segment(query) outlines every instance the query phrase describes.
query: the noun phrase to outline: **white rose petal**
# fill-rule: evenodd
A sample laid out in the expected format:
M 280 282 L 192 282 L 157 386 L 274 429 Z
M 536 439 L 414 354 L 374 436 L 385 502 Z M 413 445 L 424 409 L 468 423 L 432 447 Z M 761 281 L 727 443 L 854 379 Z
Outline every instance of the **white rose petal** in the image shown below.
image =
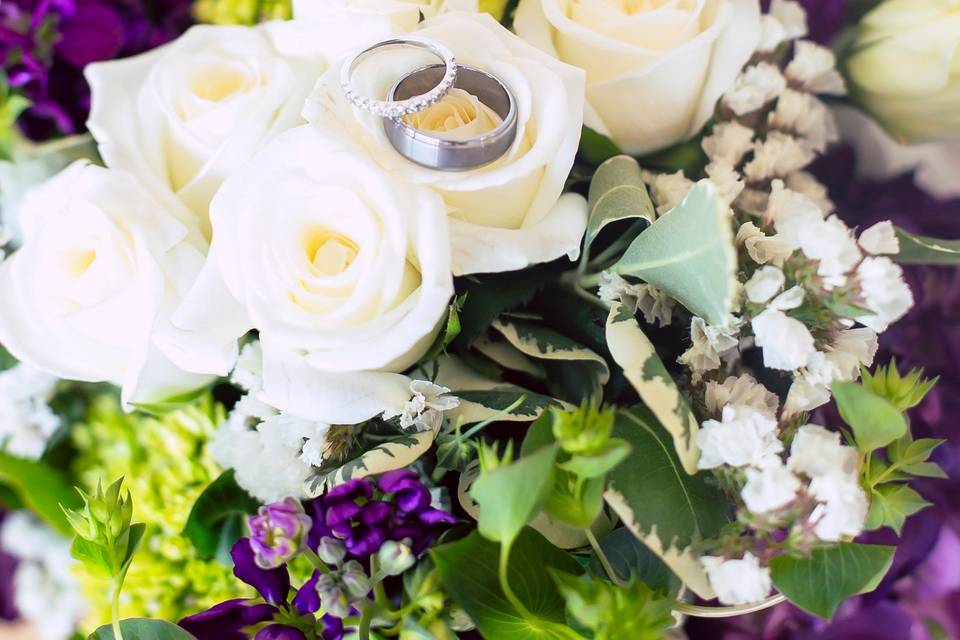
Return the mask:
M 702 454 L 697 464 L 699 469 L 712 469 L 724 464 L 737 467 L 748 466 L 760 466 L 765 459 L 782 451 L 783 445 L 777 437 L 777 421 L 766 413 L 746 405 L 728 405 L 723 408 L 721 420 L 706 420 L 697 435 L 697 444 Z
M 882 221 L 873 225 L 861 233 L 858 241 L 860 245 L 866 252 L 874 255 L 885 254 L 897 254 L 900 250 L 900 245 L 893 224 L 889 221 Z
M 773 586 L 768 567 L 760 567 L 758 559 L 747 551 L 741 559 L 728 559 L 711 556 L 702 556 L 701 561 L 707 573 L 710 584 L 722 604 L 731 605 L 747 604 L 764 600 Z
M 755 0 L 720 0 L 692 3 L 671 3 L 669 8 L 649 3 L 611 2 L 604 0 L 521 0 L 514 19 L 514 28 L 521 37 L 564 61 L 587 71 L 587 107 L 584 124 L 610 137 L 627 153 L 640 155 L 693 137 L 713 114 L 718 99 L 732 86 L 736 77 L 754 51 L 760 36 L 759 6 Z
M 782 270 L 772 266 L 766 266 L 757 270 L 753 275 L 745 284 L 745 290 L 748 298 L 751 302 L 758 303 L 762 303 L 766 302 L 772 298 L 780 291 L 784 284 L 785 278 Z
M 395 30 L 403 32 L 413 31 L 423 17 L 431 17 L 440 13 L 456 10 L 475 11 L 479 9 L 477 0 L 292 0 L 293 16 L 296 21 L 301 22 L 323 23 L 329 21 L 331 17 L 339 17 L 348 12 L 361 16 L 385 16 Z

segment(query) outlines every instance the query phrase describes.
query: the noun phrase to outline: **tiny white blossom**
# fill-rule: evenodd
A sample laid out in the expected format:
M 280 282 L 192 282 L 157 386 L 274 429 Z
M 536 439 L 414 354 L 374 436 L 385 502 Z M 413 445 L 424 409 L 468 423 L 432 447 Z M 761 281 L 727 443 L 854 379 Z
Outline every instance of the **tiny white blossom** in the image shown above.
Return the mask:
M 605 270 L 600 276 L 600 281 L 598 289 L 598 297 L 602 300 L 608 302 L 622 301 L 623 297 L 629 294 L 632 285 L 619 275 Z
M 904 316 L 913 305 L 914 300 L 911 290 L 904 280 L 902 269 L 886 257 L 866 257 L 857 269 L 859 281 L 865 304 L 872 314 L 856 318 L 856 320 L 878 332 L 884 331 L 889 325 Z
M 747 604 L 763 600 L 770 592 L 772 585 L 769 568 L 760 566 L 759 560 L 748 551 L 744 555 L 742 559 L 728 559 L 712 556 L 705 556 L 700 558 L 708 577 L 710 585 L 722 604 L 731 605 Z
M 723 408 L 720 420 L 707 420 L 703 422 L 697 436 L 697 444 L 700 449 L 699 469 L 712 469 L 725 464 L 736 467 L 761 465 L 766 458 L 783 450 L 783 446 L 777 436 L 777 421 L 764 412 L 747 405 L 728 405 Z
M 791 190 L 804 196 L 814 203 L 822 212 L 826 212 L 833 211 L 835 206 L 829 197 L 827 188 L 822 184 L 811 174 L 805 171 L 797 171 L 792 173 L 785 178 L 786 186 Z
M 860 246 L 868 253 L 873 255 L 888 254 L 897 254 L 900 250 L 899 239 L 898 239 L 892 222 L 888 221 L 883 221 L 875 224 L 865 230 L 860 234 L 859 241 Z
M 800 306 L 804 293 L 802 287 L 794 287 L 775 297 L 765 310 L 753 319 L 751 324 L 753 329 L 757 346 L 762 348 L 764 364 L 768 368 L 784 370 L 795 370 L 805 366 L 815 351 L 814 340 L 808 328 L 800 321 L 786 315 L 783 311 Z
M 779 96 L 776 108 L 769 116 L 769 123 L 772 127 L 797 134 L 805 145 L 814 151 L 821 153 L 825 151 L 828 145 L 839 140 L 839 130 L 834 116 L 824 103 L 811 94 L 788 89 Z
M 725 405 L 745 405 L 764 413 L 772 419 L 776 417 L 779 405 L 779 401 L 776 395 L 760 384 L 750 374 L 743 374 L 739 376 L 729 376 L 721 383 L 714 381 L 707 381 L 705 392 L 705 401 L 708 412 L 712 415 L 719 415 Z
M 782 270 L 773 266 L 764 266 L 757 270 L 745 284 L 744 286 L 747 297 L 751 302 L 758 303 L 765 303 L 775 296 L 785 284 L 785 277 Z
M 713 128 L 711 135 L 704 138 L 702 142 L 702 147 L 708 158 L 714 162 L 724 162 L 735 167 L 742 160 L 745 154 L 753 149 L 754 130 L 734 120 L 720 123 Z
M 21 363 L 0 373 L 0 449 L 19 457 L 35 459 L 42 455 L 50 439 L 61 425 L 61 420 L 49 406 L 48 402 L 54 394 L 58 379 L 26 363 Z
M 764 514 L 781 508 L 793 501 L 801 486 L 800 480 L 794 473 L 784 466 L 782 460 L 777 456 L 770 456 L 760 468 L 747 468 L 746 473 L 747 481 L 742 490 L 741 495 L 749 511 L 756 514 Z
M 649 324 L 657 323 L 661 326 L 668 326 L 672 321 L 672 316 L 676 303 L 674 299 L 664 292 L 653 285 L 645 284 L 633 285 L 632 291 L 637 301 L 637 309 L 643 314 L 645 321 Z
M 707 165 L 705 169 L 707 175 L 716 187 L 722 200 L 728 205 L 734 202 L 742 191 L 745 185 L 739 172 L 730 164 L 724 161 L 714 161 Z
M 437 431 L 442 425 L 444 412 L 458 407 L 460 403 L 459 399 L 449 395 L 451 389 L 423 380 L 413 380 L 410 384 L 410 389 L 413 395 L 404 407 L 400 415 L 400 426 L 404 429 L 415 428 L 415 431 Z M 383 418 L 388 419 L 397 415 L 385 413 Z
M 827 542 L 836 542 L 846 537 L 855 537 L 862 531 L 868 512 L 868 500 L 855 475 L 836 473 L 831 473 L 816 477 L 811 482 L 809 488 L 811 494 L 821 503 L 811 512 L 811 521 L 815 522 L 814 534 L 820 539 Z
M 776 234 L 772 236 L 767 236 L 750 221 L 740 226 L 737 233 L 736 240 L 737 244 L 745 247 L 750 258 L 759 264 L 769 264 L 780 268 L 793 253 L 793 248 Z
M 800 230 L 798 237 L 801 249 L 808 258 L 818 261 L 817 274 L 824 278 L 824 285 L 829 288 L 843 286 L 847 283 L 847 275 L 862 258 L 862 253 L 848 226 L 838 216 L 831 216 L 825 220 Z
M 786 69 L 786 76 L 792 81 L 797 83 L 807 90 L 819 94 L 842 95 L 846 94 L 846 87 L 842 77 L 836 68 L 836 59 L 834 53 L 829 49 L 813 42 L 805 40 L 795 42 L 795 52 L 793 60 L 789 63 Z
M 780 131 L 770 131 L 765 140 L 756 142 L 753 157 L 744 168 L 744 174 L 749 181 L 756 182 L 779 177 L 781 178 L 804 168 L 814 160 L 816 154 L 798 138 Z
M 670 174 L 655 174 L 650 180 L 651 194 L 657 205 L 657 214 L 663 214 L 671 210 L 683 200 L 692 188 L 694 183 L 683 175 L 683 170 Z
M 762 108 L 768 103 L 777 97 L 786 87 L 786 80 L 778 67 L 766 62 L 761 62 L 744 70 L 737 78 L 734 87 L 723 96 L 723 103 L 737 115 L 741 116 Z
M 249 393 L 257 393 L 263 388 L 263 360 L 261 347 L 258 340 L 247 344 L 241 349 L 238 360 L 230 377 L 232 382 Z
M 323 432 L 307 438 L 302 447 L 300 458 L 303 462 L 315 467 L 321 466 L 325 460 L 324 456 L 329 445 L 326 435 L 329 430 L 329 424 Z
M 832 344 L 823 351 L 817 351 L 810 359 L 806 367 L 802 370 L 789 390 L 785 405 L 785 417 L 812 410 L 827 403 L 830 398 L 829 384 L 839 381 L 853 381 L 859 377 L 860 366 L 871 366 L 878 347 L 877 334 L 869 328 L 858 328 L 839 331 Z
M 814 224 L 825 217 L 825 210 L 821 209 L 815 201 L 805 195 L 790 189 L 786 188 L 784 181 L 778 179 L 771 182 L 771 190 L 766 210 L 763 215 L 764 222 L 773 224 L 779 234 L 783 234 L 783 239 L 796 248 L 800 247 L 799 235 L 804 225 Z
M 855 449 L 840 443 L 840 433 L 830 431 L 819 425 L 808 424 L 801 427 L 797 432 L 791 445 L 790 454 L 787 465 L 792 471 L 805 474 L 812 479 L 830 474 L 839 473 L 853 476 L 857 471 L 857 453 Z
M 801 413 L 812 410 L 829 402 L 831 397 L 829 389 L 825 385 L 811 383 L 801 377 L 797 377 L 791 386 L 784 404 L 783 418 L 787 419 Z
M 702 318 L 694 316 L 691 321 L 691 339 L 693 344 L 685 353 L 680 356 L 679 361 L 692 369 L 696 374 L 715 369 L 720 366 L 722 357 L 728 352 L 737 347 L 739 343 L 738 337 L 740 330 L 740 322 L 732 320 L 721 326 L 708 325 Z

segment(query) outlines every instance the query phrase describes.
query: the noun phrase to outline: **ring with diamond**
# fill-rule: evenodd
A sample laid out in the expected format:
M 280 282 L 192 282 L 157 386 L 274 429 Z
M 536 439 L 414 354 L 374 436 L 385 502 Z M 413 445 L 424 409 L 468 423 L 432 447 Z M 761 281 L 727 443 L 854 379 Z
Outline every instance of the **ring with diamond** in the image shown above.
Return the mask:
M 387 39 L 376 43 L 357 52 L 341 67 L 340 83 L 345 95 L 354 106 L 384 118 L 398 118 L 424 110 L 442 100 L 454 85 L 458 74 L 458 69 L 453 52 L 446 46 L 430 39 L 411 35 Z M 391 46 L 407 46 L 427 50 L 441 59 L 443 72 L 437 82 L 418 95 L 408 95 L 404 100 L 380 100 L 361 95 L 354 87 L 352 83 L 353 74 L 364 58 L 376 50 Z
M 400 117 L 384 119 L 384 127 L 387 137 L 398 152 L 409 160 L 428 168 L 447 171 L 459 171 L 473 169 L 495 161 L 507 152 L 516 138 L 518 121 L 517 104 L 511 91 L 499 78 L 478 68 L 466 65 L 459 65 L 454 86 L 471 94 L 500 117 L 501 121 L 493 130 L 474 137 L 460 140 L 444 138 L 416 128 Z M 387 99 L 404 101 L 427 87 L 434 86 L 443 72 L 443 65 L 429 65 L 413 71 L 402 77 L 389 92 Z

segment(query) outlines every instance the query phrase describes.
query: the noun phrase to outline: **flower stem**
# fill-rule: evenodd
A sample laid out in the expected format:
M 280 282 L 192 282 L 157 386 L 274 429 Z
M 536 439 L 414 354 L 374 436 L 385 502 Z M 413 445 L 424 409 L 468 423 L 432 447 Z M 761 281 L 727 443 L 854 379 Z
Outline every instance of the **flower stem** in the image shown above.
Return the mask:
M 114 636 L 114 640 L 123 640 L 122 630 L 120 625 L 119 602 L 120 595 L 127 571 L 128 565 L 113 579 L 111 586 L 111 624 Z
M 617 575 L 594 534 L 590 528 L 585 528 L 585 534 L 604 571 L 609 579 L 615 584 L 619 586 L 625 586 L 624 581 Z
M 329 574 L 331 570 L 319 557 L 313 550 L 308 547 L 304 546 L 302 553 L 316 570 L 324 574 Z
M 373 615 L 374 607 L 370 606 L 366 606 L 363 610 L 358 630 L 359 640 L 369 640 L 370 636 L 370 628 Z

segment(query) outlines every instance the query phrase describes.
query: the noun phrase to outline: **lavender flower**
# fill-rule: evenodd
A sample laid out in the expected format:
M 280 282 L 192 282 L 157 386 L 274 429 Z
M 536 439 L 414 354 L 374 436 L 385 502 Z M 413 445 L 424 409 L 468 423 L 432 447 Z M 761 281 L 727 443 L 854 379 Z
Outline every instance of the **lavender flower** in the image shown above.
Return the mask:
M 291 497 L 283 501 L 260 507 L 257 515 L 249 519 L 249 525 L 251 532 L 251 546 L 254 551 L 256 564 L 263 569 L 272 569 L 285 564 L 296 556 L 301 550 L 312 525 L 312 519 L 305 514 L 299 502 Z

